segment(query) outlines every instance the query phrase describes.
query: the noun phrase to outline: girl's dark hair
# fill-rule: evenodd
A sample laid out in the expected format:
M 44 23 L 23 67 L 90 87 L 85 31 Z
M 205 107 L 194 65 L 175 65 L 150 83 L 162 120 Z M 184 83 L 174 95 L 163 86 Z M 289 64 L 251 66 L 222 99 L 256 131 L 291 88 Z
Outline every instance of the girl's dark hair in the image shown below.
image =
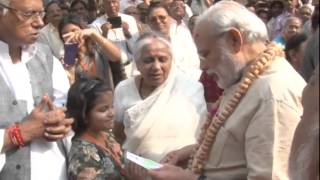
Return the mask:
M 72 15 L 69 15 L 65 17 L 60 21 L 58 28 L 59 35 L 62 41 L 64 41 L 62 35 L 62 31 L 65 26 L 69 24 L 72 24 L 77 26 L 81 28 L 82 29 L 88 28 L 87 27 L 84 22 L 82 22 L 80 18 L 76 16 Z
M 289 51 L 292 50 L 298 51 L 300 47 L 303 42 L 307 41 L 308 37 L 305 33 L 299 33 L 293 36 L 288 40 L 286 44 L 285 51 L 286 57 L 289 62 L 291 62 L 291 60 L 289 55 Z
M 68 94 L 67 103 L 66 107 L 68 108 L 66 113 L 68 117 L 74 118 L 74 122 L 72 127 L 76 135 L 78 135 L 86 130 L 88 124 L 87 119 L 87 114 L 91 111 L 95 104 L 96 99 L 102 94 L 108 91 L 112 91 L 112 89 L 102 80 L 96 77 L 89 77 L 84 74 L 80 74 L 76 79 L 75 83 L 70 87 Z

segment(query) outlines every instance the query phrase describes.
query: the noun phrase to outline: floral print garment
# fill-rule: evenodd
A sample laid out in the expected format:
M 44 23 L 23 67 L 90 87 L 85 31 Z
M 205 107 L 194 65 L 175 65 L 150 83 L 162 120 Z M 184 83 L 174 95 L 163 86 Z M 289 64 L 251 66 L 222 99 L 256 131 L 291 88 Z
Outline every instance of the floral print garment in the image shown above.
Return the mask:
M 91 177 L 87 179 L 104 180 L 121 180 L 125 179 L 121 175 L 119 169 L 116 167 L 114 162 L 110 156 L 106 155 L 107 154 L 96 145 L 81 139 L 75 138 L 72 142 L 72 146 L 69 155 L 69 163 L 68 172 L 69 180 L 73 180 L 80 179 L 78 174 L 85 172 L 84 168 L 85 169 L 91 169 Z

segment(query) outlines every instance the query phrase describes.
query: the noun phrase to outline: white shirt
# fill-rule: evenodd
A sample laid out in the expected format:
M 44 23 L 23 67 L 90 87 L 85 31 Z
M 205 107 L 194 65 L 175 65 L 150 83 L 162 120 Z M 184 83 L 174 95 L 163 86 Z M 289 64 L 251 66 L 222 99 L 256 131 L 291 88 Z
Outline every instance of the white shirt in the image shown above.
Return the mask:
M 5 80 L 9 87 L 13 92 L 17 100 L 22 100 L 27 101 L 27 109 L 29 114 L 34 107 L 33 103 L 32 90 L 30 82 L 30 77 L 27 69 L 26 64 L 37 52 L 37 48 L 36 44 L 27 46 L 22 49 L 21 62 L 17 64 L 12 63 L 9 53 L 8 45 L 1 41 L 0 42 L 0 74 Z M 55 142 L 48 142 L 40 139 L 32 141 L 30 146 L 31 150 L 31 180 L 67 180 L 65 162 L 65 158 Z M 66 101 L 67 94 L 69 87 L 69 82 L 66 74 L 60 62 L 54 58 L 52 75 L 54 94 L 54 102 L 56 106 L 62 106 Z M 0 149 L 3 149 L 4 129 L 0 129 Z M 5 154 L 0 154 L 0 169 L 2 169 L 5 162 Z M 71 141 L 64 140 L 67 147 L 71 146 Z
M 200 62 L 198 52 L 191 34 L 188 28 L 183 21 L 179 26 L 176 21 L 173 21 L 170 27 L 170 36 L 172 47 L 175 63 L 176 64 L 178 69 L 187 74 L 191 77 L 198 81 L 200 77 L 201 73 L 200 66 Z
M 140 0 L 120 0 L 120 12 L 121 12 L 123 13 L 125 9 L 131 6 L 135 6 L 135 7 L 144 1 Z
M 40 36 L 38 40 L 38 42 L 43 43 L 49 46 L 54 56 L 58 59 L 60 59 L 64 54 L 64 46 L 62 41 L 60 38 L 58 30 L 50 23 L 43 27 L 40 32 Z
M 189 5 L 187 4 L 185 4 L 185 7 L 186 13 L 183 19 L 184 23 L 188 25 L 189 23 L 190 16 L 191 18 L 193 15 L 193 13 Z
M 129 32 L 131 33 L 132 37 L 128 40 L 127 41 L 125 37 L 122 28 L 113 29 L 109 30 L 107 38 L 113 42 L 120 48 L 121 52 L 121 62 L 124 63 L 133 59 L 132 50 L 136 41 L 139 37 L 139 33 L 136 21 L 132 16 L 120 13 L 117 15 L 120 16 L 122 21 L 122 22 L 126 22 L 129 26 Z M 101 26 L 104 24 L 108 22 L 108 17 L 106 14 L 96 19 L 90 26 L 95 29 L 100 33 L 102 34 Z M 130 70 L 126 69 L 127 76 L 130 77 L 132 74 L 128 72 L 132 70 Z

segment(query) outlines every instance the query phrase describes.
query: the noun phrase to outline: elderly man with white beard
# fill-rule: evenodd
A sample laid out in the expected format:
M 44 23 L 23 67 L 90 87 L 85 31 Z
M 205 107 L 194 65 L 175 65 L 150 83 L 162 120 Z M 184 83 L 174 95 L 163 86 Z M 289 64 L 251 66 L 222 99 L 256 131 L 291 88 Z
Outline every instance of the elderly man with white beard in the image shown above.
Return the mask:
M 302 113 L 301 96 L 305 83 L 301 77 L 284 58 L 282 48 L 274 44 L 267 44 L 268 37 L 265 25 L 258 17 L 249 11 L 244 6 L 232 1 L 220 1 L 199 17 L 195 29 L 194 35 L 204 70 L 209 74 L 215 77 L 220 88 L 224 88 L 224 93 L 219 101 L 213 109 L 202 129 L 197 145 L 191 145 L 180 150 L 168 154 L 162 162 L 166 163 L 162 168 L 149 171 L 149 175 L 155 180 L 195 180 L 199 179 L 218 180 L 225 179 L 229 180 L 242 179 L 254 180 L 289 179 L 288 172 L 288 162 L 293 135 Z M 190 157 L 189 169 L 184 169 L 174 166 Z

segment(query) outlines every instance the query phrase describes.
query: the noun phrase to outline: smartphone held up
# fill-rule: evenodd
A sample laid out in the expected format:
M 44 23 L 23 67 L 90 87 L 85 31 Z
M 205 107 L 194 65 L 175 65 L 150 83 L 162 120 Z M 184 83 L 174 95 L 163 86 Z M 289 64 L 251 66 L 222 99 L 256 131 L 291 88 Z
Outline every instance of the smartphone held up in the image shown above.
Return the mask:
M 76 59 L 78 55 L 79 51 L 79 47 L 78 43 L 74 43 L 70 44 L 64 44 L 64 48 L 65 52 L 64 57 L 64 62 L 65 64 L 71 66 L 69 65 L 74 65 L 76 63 Z
M 112 25 L 112 29 L 121 28 L 122 26 L 122 20 L 120 16 L 116 16 L 114 17 L 110 17 L 106 20 Z

